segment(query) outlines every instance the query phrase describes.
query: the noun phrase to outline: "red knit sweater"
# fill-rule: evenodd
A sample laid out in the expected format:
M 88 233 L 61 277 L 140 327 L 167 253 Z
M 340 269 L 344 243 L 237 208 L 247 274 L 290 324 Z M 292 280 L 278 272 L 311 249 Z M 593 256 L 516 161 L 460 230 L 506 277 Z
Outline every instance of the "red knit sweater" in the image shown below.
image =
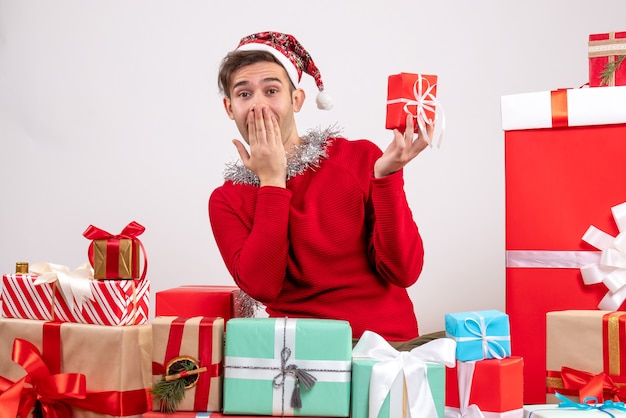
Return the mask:
M 341 319 L 351 322 L 354 338 L 359 338 L 364 330 L 372 330 L 390 341 L 408 340 L 418 336 L 418 329 L 412 303 L 405 288 L 416 282 L 423 266 L 423 244 L 404 193 L 402 171 L 380 179 L 373 178 L 373 165 L 382 151 L 370 141 L 335 138 L 328 141 L 327 158 L 320 159 L 318 167 L 310 167 L 287 181 L 287 188 L 261 187 L 227 181 L 213 192 L 209 200 L 209 215 L 215 239 L 227 267 L 238 286 L 252 297 L 265 304 L 270 317 L 305 317 Z

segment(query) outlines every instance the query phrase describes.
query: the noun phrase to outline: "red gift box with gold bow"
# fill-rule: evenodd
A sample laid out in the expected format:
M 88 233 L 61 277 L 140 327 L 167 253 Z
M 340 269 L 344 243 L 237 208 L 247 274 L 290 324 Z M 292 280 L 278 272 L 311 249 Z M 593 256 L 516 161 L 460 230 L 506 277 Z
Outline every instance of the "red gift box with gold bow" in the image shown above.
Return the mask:
M 167 376 L 173 375 L 180 367 L 176 364 L 190 364 L 186 369 L 199 370 L 199 373 L 190 375 L 185 383 L 184 398 L 175 407 L 175 411 L 220 411 L 222 406 L 223 353 L 224 339 L 224 318 L 198 316 L 190 318 L 171 316 L 158 316 L 152 321 L 153 337 L 153 383 L 157 384 Z M 153 410 L 158 411 L 166 411 L 174 405 L 165 405 L 155 399 Z
M 141 325 L 126 327 L 119 327 L 0 318 L 0 416 L 15 417 L 20 410 L 25 418 L 35 405 L 36 399 L 43 416 L 58 418 L 130 417 L 137 418 L 150 409 L 151 403 L 151 325 Z
M 91 224 L 82 235 L 86 238 L 92 240 L 88 250 L 89 259 L 94 269 L 94 279 L 128 279 L 145 278 L 147 269 L 147 260 L 144 247 L 138 237 L 145 231 L 145 227 L 134 221 L 126 226 L 119 234 L 112 234 Z M 140 270 L 140 260 L 143 252 L 143 270 Z
M 588 397 L 596 397 L 600 403 L 607 400 L 618 402 L 626 402 L 626 312 L 618 312 L 595 310 L 566 310 L 550 312 L 546 315 L 547 342 L 546 351 L 547 381 L 546 379 L 547 401 L 551 403 L 560 402 L 552 395 L 556 392 L 570 397 L 577 402 L 581 402 Z

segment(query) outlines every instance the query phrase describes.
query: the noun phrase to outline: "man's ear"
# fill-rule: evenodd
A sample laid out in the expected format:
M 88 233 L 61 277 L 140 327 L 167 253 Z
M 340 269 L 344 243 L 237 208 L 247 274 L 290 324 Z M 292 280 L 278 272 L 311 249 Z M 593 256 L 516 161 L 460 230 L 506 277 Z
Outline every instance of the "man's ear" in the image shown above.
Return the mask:
M 296 88 L 292 93 L 292 100 L 294 111 L 295 112 L 299 112 L 301 109 L 306 97 L 305 91 L 300 88 Z
M 232 111 L 231 103 L 230 98 L 226 97 L 224 97 L 223 102 L 224 107 L 230 119 L 232 120 L 234 119 L 234 115 Z

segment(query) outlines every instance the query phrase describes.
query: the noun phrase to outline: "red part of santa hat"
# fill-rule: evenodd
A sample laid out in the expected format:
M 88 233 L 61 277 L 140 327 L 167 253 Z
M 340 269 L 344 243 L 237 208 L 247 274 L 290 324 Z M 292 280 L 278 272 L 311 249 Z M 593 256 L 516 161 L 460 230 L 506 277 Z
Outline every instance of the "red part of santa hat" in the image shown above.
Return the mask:
M 278 32 L 266 31 L 249 35 L 241 39 L 241 40 L 236 50 L 260 50 L 269 52 L 276 57 L 286 70 L 290 79 L 295 86 L 298 86 L 303 72 L 313 77 L 318 88 L 319 92 L 316 98 L 317 107 L 324 110 L 330 110 L 333 106 L 332 100 L 329 95 L 325 92 L 320 72 L 310 55 L 295 38 L 291 35 Z

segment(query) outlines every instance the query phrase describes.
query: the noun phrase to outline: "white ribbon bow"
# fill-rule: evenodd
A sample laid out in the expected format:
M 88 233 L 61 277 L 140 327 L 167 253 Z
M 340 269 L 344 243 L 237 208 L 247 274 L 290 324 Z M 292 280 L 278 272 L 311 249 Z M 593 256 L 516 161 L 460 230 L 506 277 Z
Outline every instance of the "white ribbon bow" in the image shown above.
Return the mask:
M 383 337 L 371 331 L 365 331 L 354 348 L 352 353 L 353 357 L 366 357 L 381 360 L 373 366 L 370 380 L 369 395 L 369 418 L 376 418 L 386 397 L 399 374 L 403 372 L 404 380 L 407 390 L 411 417 L 423 416 L 428 417 L 437 417 L 436 405 L 435 405 L 427 378 L 427 362 L 434 363 L 439 363 L 449 367 L 454 367 L 455 359 L 456 342 L 449 338 L 439 338 L 417 347 L 408 352 L 400 352 L 392 347 Z
M 598 305 L 599 310 L 617 311 L 626 299 L 626 202 L 610 208 L 619 231 L 618 235 L 614 237 L 591 225 L 583 236 L 582 240 L 601 250 L 600 262 L 587 265 L 580 268 L 583 280 L 586 285 L 604 283 L 608 291 Z
M 387 104 L 401 103 L 405 103 L 403 110 L 408 114 L 412 115 L 424 136 L 428 144 L 432 147 L 432 140 L 429 136 L 426 130 L 425 123 L 431 125 L 435 125 L 436 121 L 441 117 L 441 129 L 439 133 L 436 145 L 438 148 L 440 146 L 445 128 L 445 117 L 442 106 L 433 92 L 437 84 L 431 85 L 429 80 L 418 74 L 417 79 L 413 86 L 413 93 L 414 99 L 401 98 L 397 99 L 389 100 Z M 432 120 L 426 116 L 426 110 L 431 112 L 435 115 Z M 416 106 L 415 115 L 409 110 L 409 106 Z M 422 87 L 425 83 L 426 88 Z
M 57 264 L 42 262 L 31 264 L 29 271 L 30 273 L 38 275 L 34 283 L 36 285 L 40 285 L 46 283 L 52 284 L 56 281 L 59 286 L 62 295 L 67 303 L 69 308 L 73 310 L 76 305 L 81 310 L 84 301 L 90 300 L 94 300 L 91 288 L 91 282 L 93 279 L 93 269 L 89 263 L 85 263 L 72 271 L 66 266 Z
M 458 361 L 457 364 L 458 388 L 459 394 L 459 404 L 460 408 L 445 407 L 445 418 L 484 418 L 484 415 L 478 406 L 474 404 L 470 405 L 469 404 L 472 383 L 475 367 L 475 361 L 465 361 L 467 362 Z

